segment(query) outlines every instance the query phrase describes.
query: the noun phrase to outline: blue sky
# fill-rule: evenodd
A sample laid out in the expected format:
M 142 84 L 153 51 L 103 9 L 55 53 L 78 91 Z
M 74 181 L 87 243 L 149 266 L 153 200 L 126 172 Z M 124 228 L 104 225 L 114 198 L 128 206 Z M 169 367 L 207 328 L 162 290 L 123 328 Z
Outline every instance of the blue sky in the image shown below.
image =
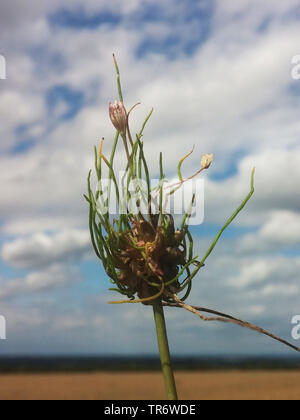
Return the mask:
M 299 54 L 300 10 L 297 0 L 263 2 L 256 0 L 175 1 L 134 0 L 126 1 L 83 0 L 47 2 L 13 0 L 0 6 L 0 52 L 7 61 L 7 80 L 0 80 L 0 163 L 1 167 L 0 313 L 7 318 L 7 341 L 0 341 L 0 354 L 156 354 L 151 310 L 141 305 L 106 305 L 113 296 L 108 290 L 110 284 L 92 251 L 87 226 L 87 208 L 82 196 L 86 188 L 86 176 L 93 163 L 93 146 L 104 136 L 104 153 L 109 152 L 114 134 L 108 116 L 108 103 L 117 97 L 112 52 L 118 56 L 126 107 L 141 102 L 132 117 L 132 131 L 137 130 L 151 108 L 155 110 L 144 135 L 145 147 L 152 174 L 156 178 L 159 150 L 164 153 L 167 177 L 175 177 L 178 160 L 195 146 L 195 151 L 183 170 L 186 176 L 197 170 L 202 153 L 214 153 L 215 161 L 205 176 L 205 217 L 203 225 L 192 227 L 198 254 L 203 255 L 218 229 L 248 193 L 251 168 L 256 167 L 255 194 L 243 212 L 226 233 L 195 280 L 189 303 L 215 308 L 254 322 L 291 341 L 291 318 L 300 312 L 300 207 L 299 190 L 300 162 L 299 81 L 292 78 L 292 57 Z M 184 311 L 167 309 L 167 316 L 172 352 L 176 354 L 294 354 L 278 344 L 234 326 L 205 324 Z M 116 154 L 116 166 L 121 167 L 124 160 L 121 148 Z

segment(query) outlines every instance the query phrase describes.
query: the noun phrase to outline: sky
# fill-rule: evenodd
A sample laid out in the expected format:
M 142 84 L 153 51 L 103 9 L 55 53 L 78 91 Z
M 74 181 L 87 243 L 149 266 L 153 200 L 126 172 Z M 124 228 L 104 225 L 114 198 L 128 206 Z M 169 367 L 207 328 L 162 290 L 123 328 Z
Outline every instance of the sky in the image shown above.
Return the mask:
M 153 177 L 157 176 L 159 151 L 163 152 L 166 176 L 175 177 L 178 160 L 195 146 L 195 151 L 182 170 L 186 176 L 198 170 L 202 153 L 214 153 L 214 162 L 203 176 L 205 184 L 205 216 L 202 225 L 192 227 L 197 255 L 203 255 L 221 226 L 249 192 L 251 169 L 256 167 L 254 196 L 223 237 L 195 279 L 188 303 L 213 308 L 253 322 L 298 345 L 291 337 L 292 318 L 300 313 L 300 201 L 299 190 L 300 168 L 300 78 L 294 57 L 300 54 L 300 8 L 298 0 L 182 0 L 113 0 L 50 0 L 9 0 L 0 5 L 0 53 L 6 63 L 6 79 L 0 79 L 0 315 L 6 316 L 7 340 L 0 340 L 0 355 L 82 354 L 131 355 L 157 354 L 151 308 L 137 304 L 112 306 L 106 303 L 116 296 L 108 290 L 111 285 L 92 249 L 88 229 L 88 210 L 84 198 L 87 174 L 93 165 L 93 147 L 104 136 L 104 153 L 109 154 L 114 134 L 108 115 L 108 103 L 118 98 L 112 53 L 116 54 L 119 64 L 126 108 L 141 102 L 132 115 L 132 131 L 136 133 L 152 106 L 155 110 L 144 134 L 145 149 Z M 294 355 L 293 351 L 267 338 L 233 325 L 206 323 L 182 309 L 167 308 L 166 315 L 171 351 L 177 355 Z M 124 153 L 121 147 L 116 154 L 116 168 L 124 163 Z

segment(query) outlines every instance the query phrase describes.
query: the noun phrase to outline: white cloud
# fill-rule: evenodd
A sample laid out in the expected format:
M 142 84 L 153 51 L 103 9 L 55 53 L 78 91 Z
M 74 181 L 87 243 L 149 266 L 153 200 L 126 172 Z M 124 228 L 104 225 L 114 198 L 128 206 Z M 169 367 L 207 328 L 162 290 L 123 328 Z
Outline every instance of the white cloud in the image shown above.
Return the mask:
M 1 119 L 4 123 L 1 124 L 0 129 L 1 142 L 0 147 L 3 150 L 11 149 L 16 143 L 16 139 L 13 131 L 19 126 L 23 124 L 31 124 L 35 123 L 37 116 L 36 110 L 38 109 L 43 113 L 43 101 L 40 97 L 31 95 L 30 97 L 24 98 L 21 93 L 14 90 L 4 90 L 0 97 L 0 111 Z
M 299 295 L 300 288 L 299 285 L 294 284 L 288 285 L 283 284 L 271 285 L 272 284 L 265 286 L 260 292 L 262 296 L 269 296 L 274 297 L 274 295 L 277 295 L 282 297 L 287 296 L 292 296 Z
M 239 273 L 234 277 L 229 278 L 228 283 L 232 286 L 241 289 L 267 283 L 275 284 L 278 282 L 287 285 L 291 282 L 293 283 L 297 282 L 297 275 L 300 265 L 300 258 L 295 258 L 279 257 L 275 258 L 271 256 L 262 257 L 258 254 L 253 257 L 244 257 L 239 264 Z M 259 294 L 259 287 L 256 288 Z
M 300 214 L 287 211 L 280 211 L 274 213 L 270 220 L 262 227 L 261 232 L 262 236 L 266 238 L 271 241 L 277 240 L 284 243 L 288 245 L 292 245 L 300 241 Z
M 240 248 L 243 253 L 248 251 L 265 252 L 286 248 L 292 249 L 296 245 L 300 243 L 300 214 L 287 210 L 279 210 L 270 212 L 266 221 L 261 227 L 257 233 L 244 235 L 240 242 Z
M 238 217 L 235 222 L 241 225 L 254 225 L 258 226 L 276 216 L 277 218 L 276 225 L 281 214 L 286 222 L 289 216 L 283 216 L 290 214 L 300 212 L 300 201 L 299 196 L 296 192 L 298 188 L 298 180 L 300 176 L 300 151 L 299 147 L 289 149 L 280 148 L 267 149 L 248 155 L 240 160 L 237 169 L 237 174 L 225 180 L 216 182 L 216 181 L 207 180 L 205 190 L 205 194 L 206 214 L 205 221 L 222 223 L 225 217 L 229 217 L 242 201 L 248 193 L 250 189 L 250 175 L 253 167 L 256 167 L 254 182 L 255 192 L 247 206 Z M 297 236 L 298 228 L 298 223 L 295 226 L 295 236 Z M 213 166 L 208 170 L 213 171 Z M 293 223 L 294 220 L 288 223 Z
M 45 291 L 55 288 L 64 286 L 69 283 L 75 283 L 80 278 L 79 273 L 76 268 L 68 269 L 60 265 L 55 264 L 42 271 L 33 271 L 23 278 L 6 280 L 1 282 L 0 299 L 5 299 L 9 298 L 22 297 L 27 294 Z
M 263 282 L 267 278 L 271 275 L 271 273 L 277 270 L 279 265 L 277 263 L 275 268 L 272 260 L 272 265 L 269 260 L 258 259 L 254 261 L 246 263 L 244 260 L 244 264 L 240 267 L 240 271 L 237 277 L 230 279 L 229 283 L 234 286 L 240 288 L 250 285 Z
M 13 241 L 5 243 L 2 249 L 2 260 L 13 267 L 22 268 L 27 268 L 52 264 L 61 261 L 75 261 L 84 257 L 90 249 L 90 239 L 89 232 L 85 230 L 71 230 L 69 231 L 63 231 L 50 235 L 43 233 L 37 233 L 30 237 L 21 238 Z

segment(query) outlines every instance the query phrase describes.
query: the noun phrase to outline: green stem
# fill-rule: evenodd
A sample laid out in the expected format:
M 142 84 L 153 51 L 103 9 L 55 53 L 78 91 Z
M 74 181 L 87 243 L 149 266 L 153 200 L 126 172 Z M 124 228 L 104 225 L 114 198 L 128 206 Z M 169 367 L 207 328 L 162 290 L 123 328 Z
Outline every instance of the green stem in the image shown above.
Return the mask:
M 117 82 L 119 97 L 120 101 L 123 102 L 123 97 L 121 85 L 120 76 L 119 68 L 114 54 L 113 53 L 113 58 L 115 66 L 117 77 Z
M 127 142 L 126 136 L 125 134 L 121 134 L 122 136 L 123 141 L 126 154 L 128 163 L 129 167 L 130 165 L 130 156 L 128 147 Z
M 172 367 L 171 362 L 169 347 L 166 328 L 164 313 L 162 304 L 161 299 L 155 299 L 152 303 L 156 328 L 158 344 L 162 368 L 167 396 L 168 400 L 178 400 L 175 381 Z

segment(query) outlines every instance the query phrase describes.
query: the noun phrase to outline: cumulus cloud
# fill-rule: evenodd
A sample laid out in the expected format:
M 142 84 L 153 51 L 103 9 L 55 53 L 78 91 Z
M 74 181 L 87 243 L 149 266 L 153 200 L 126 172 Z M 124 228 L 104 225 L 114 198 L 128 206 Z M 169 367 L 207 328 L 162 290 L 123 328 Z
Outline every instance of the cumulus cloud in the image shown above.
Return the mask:
M 55 264 L 42 271 L 33 271 L 23 278 L 6 280 L 6 281 L 1 280 L 0 299 L 14 298 L 30 294 L 49 290 L 55 288 L 65 286 L 67 283 L 76 282 L 80 277 L 78 270 L 74 268 L 68 269 L 61 265 Z
M 45 233 L 37 233 L 30 237 L 17 239 L 11 242 L 5 243 L 2 249 L 2 260 L 13 267 L 22 268 L 28 268 L 47 265 L 62 261 L 66 262 L 79 260 L 87 254 L 90 248 L 90 236 L 88 231 L 84 230 L 72 230 L 70 231 L 62 231 L 52 235 L 48 235 Z
M 233 176 L 229 177 L 224 180 L 218 181 L 207 180 L 205 190 L 206 214 L 206 221 L 211 222 L 220 222 L 225 217 L 230 215 L 234 208 L 234 203 L 239 204 L 249 191 L 250 179 L 250 175 L 253 167 L 256 167 L 255 178 L 255 194 L 243 212 L 239 215 L 238 223 L 241 224 L 258 226 L 276 216 L 278 225 L 278 219 L 281 214 L 286 222 L 288 217 L 290 219 L 292 214 L 296 214 L 294 218 L 297 218 L 297 214 L 300 210 L 300 202 L 299 195 L 295 193 L 300 175 L 300 149 L 298 147 L 291 149 L 277 148 L 271 149 L 267 148 L 262 151 L 249 154 L 240 160 L 237 166 L 237 173 Z M 295 227 L 295 236 L 297 236 L 298 228 L 298 222 Z M 279 237 L 285 233 L 278 233 Z M 274 226 L 267 229 L 274 229 Z M 214 171 L 212 167 L 209 171 Z
M 300 214 L 298 213 L 287 210 L 278 210 L 273 212 L 271 211 L 267 220 L 255 234 L 248 234 L 243 237 L 240 242 L 240 248 L 242 252 L 249 252 L 253 251 L 260 252 L 269 252 L 287 248 L 291 249 L 300 244 Z
M 274 284 L 274 290 L 276 290 L 276 283 L 281 283 L 282 287 L 284 282 L 287 288 L 293 282 L 293 288 L 297 284 L 297 290 L 300 289 L 300 285 L 297 276 L 300 266 L 300 258 L 291 258 L 277 257 L 276 260 L 273 256 L 269 256 L 262 258 L 257 255 L 253 260 L 246 258 L 243 259 L 243 264 L 240 265 L 240 269 L 238 275 L 229 279 L 229 284 L 238 288 L 243 288 L 260 284 L 264 284 L 267 282 Z M 255 287 L 258 294 L 260 293 L 260 287 Z M 270 287 L 270 292 L 273 290 Z

